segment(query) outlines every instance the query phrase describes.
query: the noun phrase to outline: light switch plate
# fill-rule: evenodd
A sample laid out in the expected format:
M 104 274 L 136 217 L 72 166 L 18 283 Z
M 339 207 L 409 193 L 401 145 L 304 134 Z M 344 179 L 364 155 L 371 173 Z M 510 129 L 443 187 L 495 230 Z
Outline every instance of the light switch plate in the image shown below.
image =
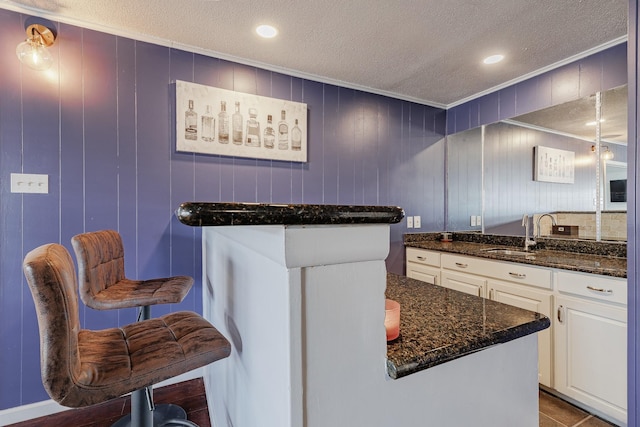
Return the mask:
M 414 226 L 413 216 L 408 216 L 407 219 L 407 228 L 413 228 Z
M 29 174 L 11 173 L 11 193 L 39 193 L 48 194 L 48 174 Z
M 419 216 L 414 216 L 413 222 L 414 228 L 421 228 L 421 217 Z
M 477 216 L 473 215 L 471 216 L 470 217 L 470 225 L 472 226 L 476 226 L 476 217 Z

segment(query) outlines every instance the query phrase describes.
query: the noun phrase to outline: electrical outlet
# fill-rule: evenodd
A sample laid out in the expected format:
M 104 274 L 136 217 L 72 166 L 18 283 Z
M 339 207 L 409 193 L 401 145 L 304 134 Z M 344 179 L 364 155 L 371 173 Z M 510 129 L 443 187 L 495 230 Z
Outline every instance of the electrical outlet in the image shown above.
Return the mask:
M 419 216 L 414 216 L 413 222 L 414 228 L 421 228 L 421 217 Z
M 11 173 L 11 193 L 39 193 L 48 194 L 48 174 L 29 174 Z
M 476 226 L 476 216 L 474 215 L 473 214 L 470 218 L 470 225 L 472 226 Z
M 482 218 L 479 214 L 477 217 L 476 215 L 476 226 L 482 226 Z
M 408 216 L 407 219 L 407 228 L 414 228 L 414 221 L 412 216 Z

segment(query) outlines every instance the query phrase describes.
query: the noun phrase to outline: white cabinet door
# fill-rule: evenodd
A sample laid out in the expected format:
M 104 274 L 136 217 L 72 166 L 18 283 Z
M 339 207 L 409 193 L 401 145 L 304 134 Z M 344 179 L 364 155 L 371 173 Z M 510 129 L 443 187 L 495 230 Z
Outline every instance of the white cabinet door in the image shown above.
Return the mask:
M 458 291 L 482 297 L 485 297 L 486 280 L 477 276 L 459 273 L 450 272 L 443 269 L 441 278 L 442 286 Z
M 552 301 L 552 293 L 543 291 L 520 285 L 497 281 L 489 280 L 487 285 L 489 298 L 502 303 L 543 314 L 551 319 Z M 539 371 L 539 383 L 552 388 L 552 329 L 551 327 L 537 333 L 538 337 Z
M 406 276 L 412 278 L 436 285 L 440 285 L 440 269 L 410 262 L 407 262 L 406 271 Z
M 583 299 L 564 296 L 557 296 L 556 300 L 555 345 L 555 388 L 560 392 L 592 407 L 624 423 L 627 418 L 627 369 L 627 322 L 626 309 L 608 304 L 604 304 Z

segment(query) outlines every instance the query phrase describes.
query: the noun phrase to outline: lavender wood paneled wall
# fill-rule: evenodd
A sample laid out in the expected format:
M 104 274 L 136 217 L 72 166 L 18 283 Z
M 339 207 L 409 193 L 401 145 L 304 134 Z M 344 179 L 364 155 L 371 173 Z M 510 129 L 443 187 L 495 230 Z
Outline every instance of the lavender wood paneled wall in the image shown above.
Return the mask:
M 24 15 L 0 9 L 0 181 L 1 244 L 0 249 L 0 410 L 48 399 L 41 385 L 37 323 L 33 303 L 20 268 L 25 253 L 43 243 L 59 242 L 71 250 L 70 238 L 79 232 L 110 228 L 119 230 L 124 239 L 127 276 L 138 278 L 188 273 L 197 279 L 193 290 L 180 306 L 154 308 L 154 315 L 183 308 L 201 312 L 201 252 L 200 229 L 183 226 L 172 215 L 179 203 L 190 200 L 298 203 L 400 205 L 411 215 L 422 215 L 422 230 L 441 230 L 444 225 L 444 152 L 445 112 L 439 109 L 303 79 L 64 24 L 57 24 L 58 38 L 52 49 L 57 64 L 52 73 L 40 73 L 21 67 L 15 56 L 15 46 L 24 39 Z M 238 91 L 308 103 L 308 164 L 179 153 L 175 152 L 172 132 L 171 81 L 182 80 Z M 49 174 L 49 194 L 11 194 L 9 183 L 10 172 Z M 99 312 L 81 307 L 81 321 L 84 328 L 112 327 L 135 319 L 133 310 Z M 402 274 L 404 222 L 392 227 L 388 268 Z

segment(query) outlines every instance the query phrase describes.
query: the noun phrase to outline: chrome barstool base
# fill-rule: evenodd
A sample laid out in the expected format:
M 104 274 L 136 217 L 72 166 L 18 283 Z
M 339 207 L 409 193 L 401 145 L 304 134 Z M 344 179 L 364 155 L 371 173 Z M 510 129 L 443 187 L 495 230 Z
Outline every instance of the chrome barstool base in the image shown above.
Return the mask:
M 191 426 L 198 426 L 194 423 L 187 420 L 187 416 L 185 410 L 178 405 L 168 404 L 157 404 L 153 412 L 153 427 Z M 112 425 L 112 427 L 139 427 L 132 424 L 131 414 L 128 414 Z

